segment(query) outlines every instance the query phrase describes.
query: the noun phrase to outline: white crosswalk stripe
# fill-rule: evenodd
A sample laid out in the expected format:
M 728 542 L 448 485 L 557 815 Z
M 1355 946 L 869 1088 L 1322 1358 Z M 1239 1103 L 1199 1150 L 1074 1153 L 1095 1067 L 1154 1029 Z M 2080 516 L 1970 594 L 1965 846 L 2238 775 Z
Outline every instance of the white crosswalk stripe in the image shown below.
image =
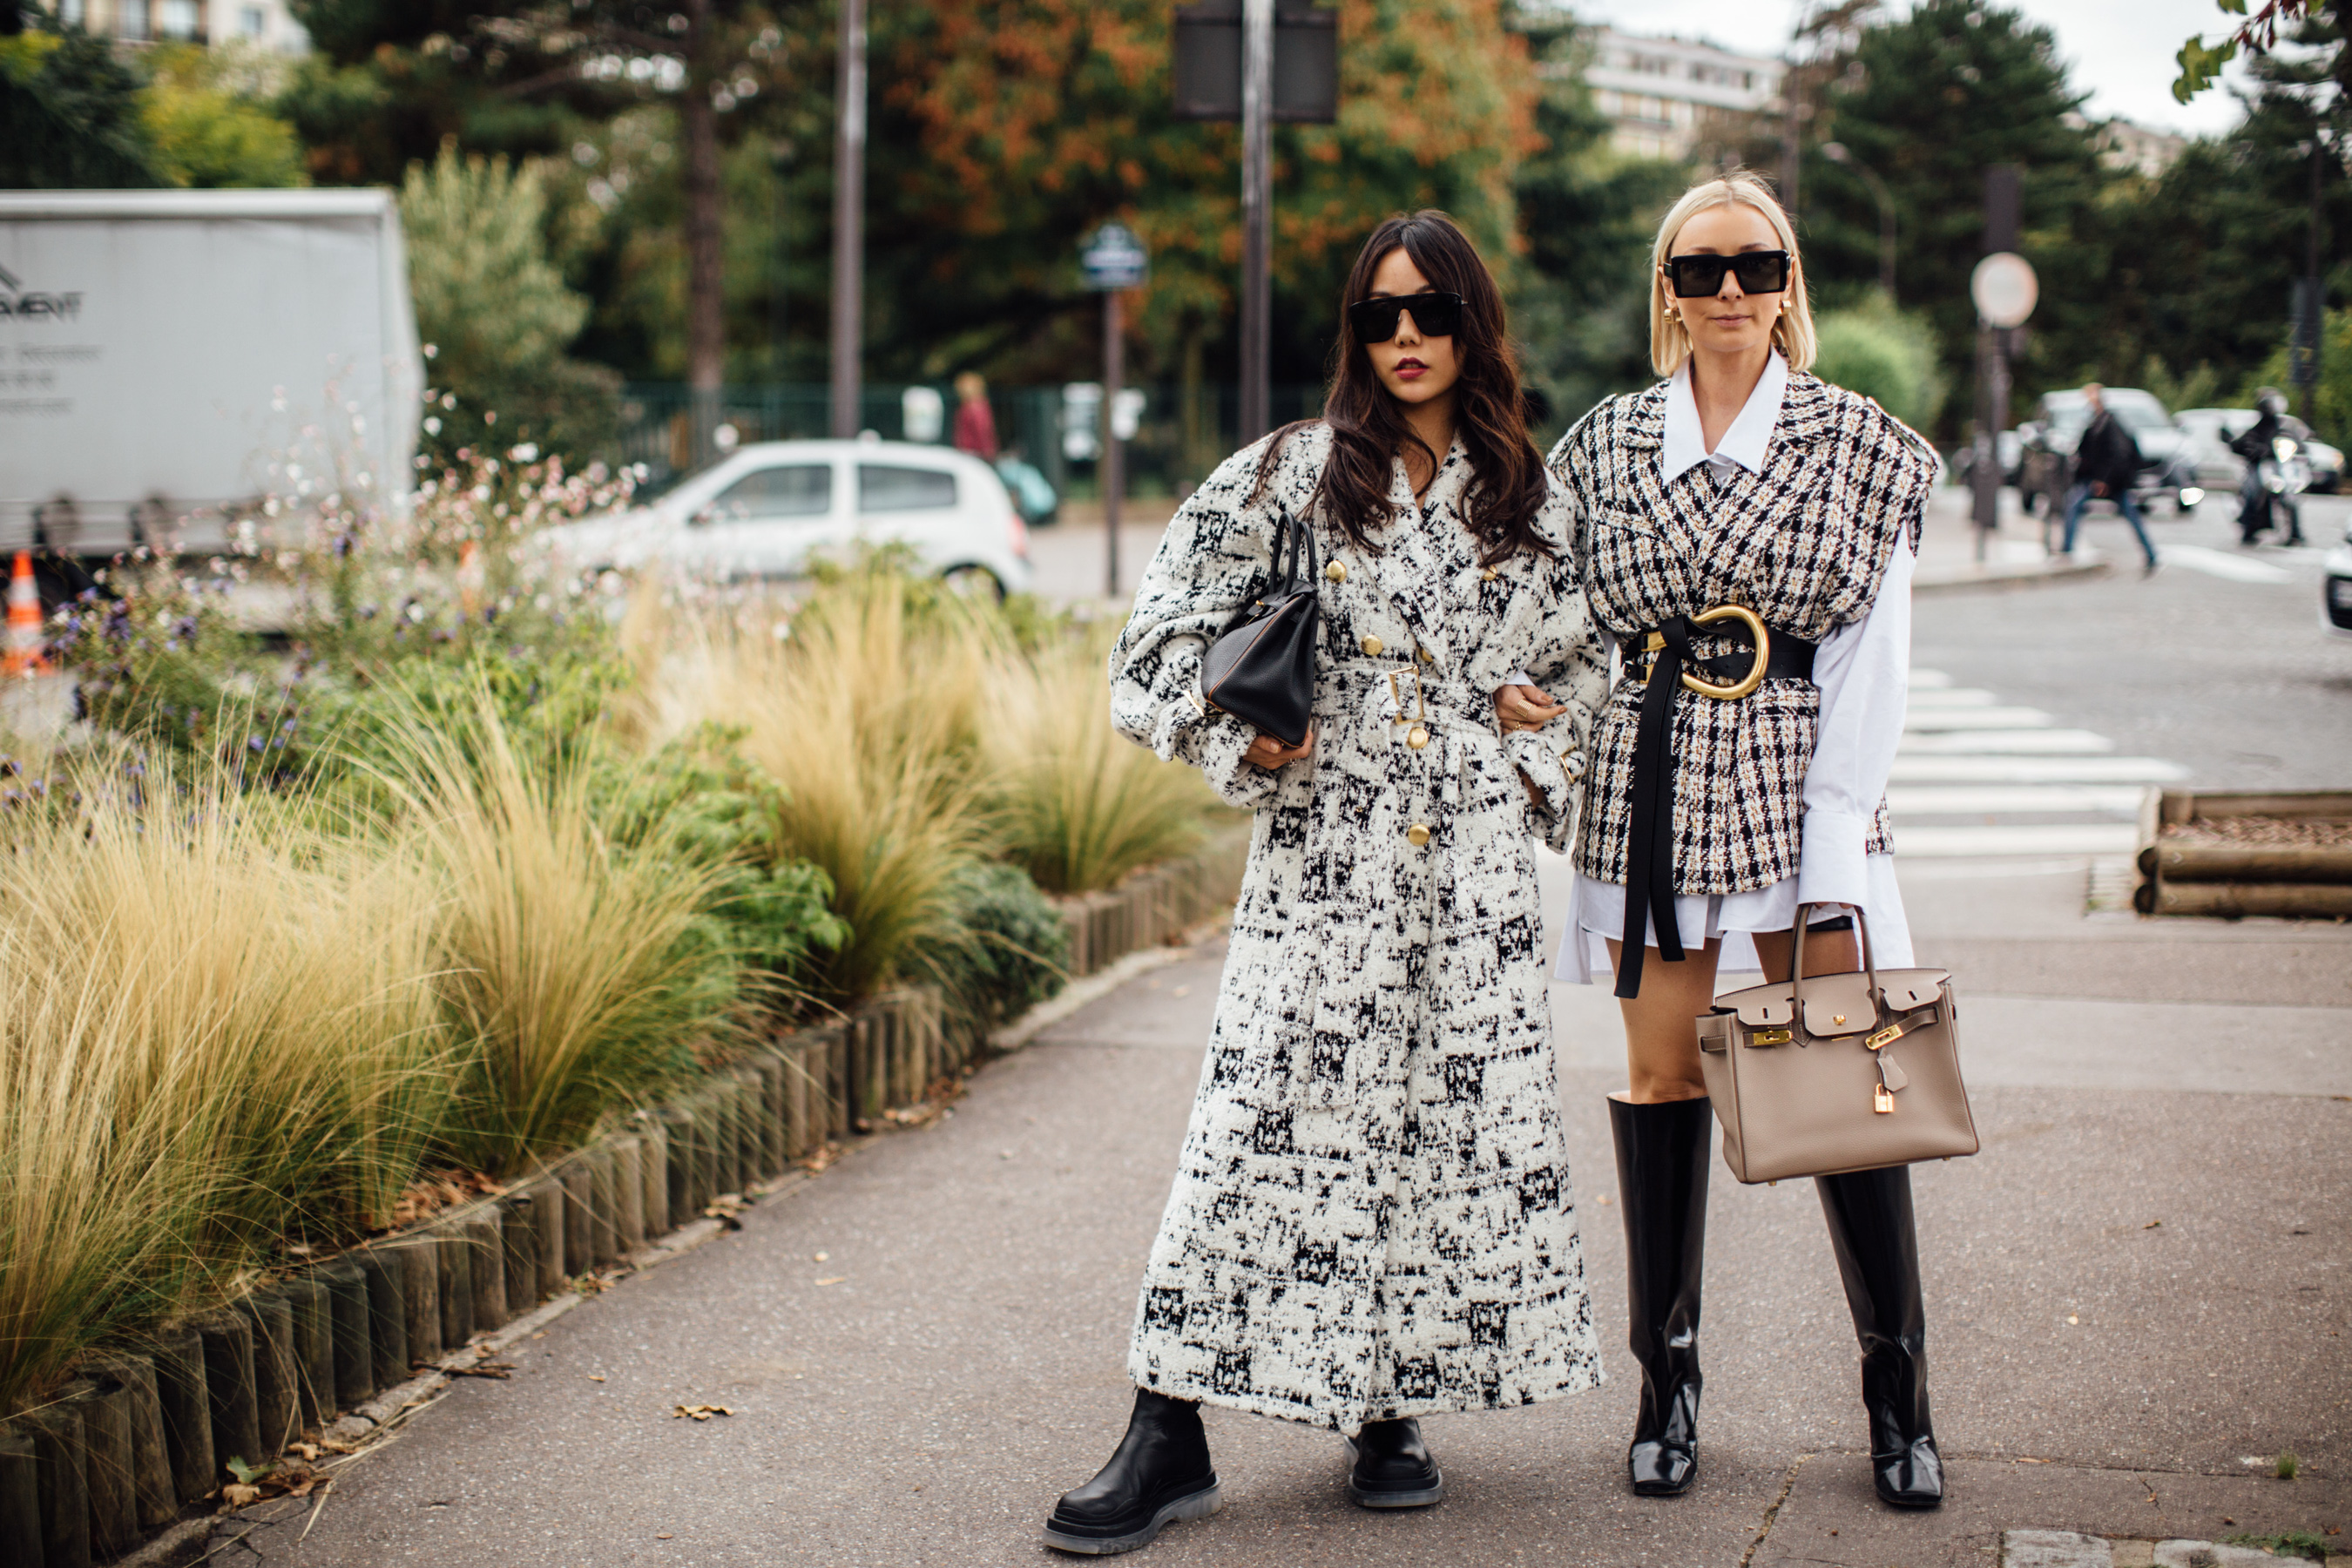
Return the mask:
M 2114 741 L 2093 731 L 2060 728 L 2047 711 L 2004 703 L 1993 691 L 1956 686 L 1945 672 L 1914 669 L 1906 723 L 1887 792 L 1898 856 L 1912 859 L 2125 855 L 2137 848 L 2137 819 L 2147 787 L 2185 777 L 2186 770 L 2163 759 L 2114 755 Z

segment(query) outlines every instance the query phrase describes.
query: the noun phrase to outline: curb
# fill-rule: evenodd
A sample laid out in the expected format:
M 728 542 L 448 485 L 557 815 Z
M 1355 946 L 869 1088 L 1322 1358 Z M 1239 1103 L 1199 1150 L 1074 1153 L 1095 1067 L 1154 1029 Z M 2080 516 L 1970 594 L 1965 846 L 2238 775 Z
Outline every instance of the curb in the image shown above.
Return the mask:
M 273 1459 L 307 1434 L 353 1450 L 316 1467 L 323 1478 L 438 1399 L 457 1377 L 575 1309 L 602 1285 L 684 1255 L 726 1233 L 743 1201 L 783 1194 L 813 1178 L 801 1161 L 888 1122 L 991 1053 L 1009 1051 L 1134 975 L 1183 957 L 1179 942 L 1236 896 L 1247 852 L 1247 834 L 1226 834 L 1188 857 L 1139 872 L 1118 889 L 1062 903 L 1072 938 L 1071 984 L 991 1035 L 949 1026 L 944 994 L 928 984 L 883 993 L 835 1021 L 778 1035 L 661 1104 L 627 1114 L 613 1131 L 485 1196 L 257 1289 L 223 1312 L 160 1329 L 139 1353 L 100 1349 L 48 1406 L 0 1426 L 0 1540 L 9 1568 L 166 1568 L 231 1514 L 181 1515 L 215 1496 L 227 1459 Z
M 1983 569 L 1919 574 L 1911 584 L 1914 595 L 1947 593 L 1978 589 L 2003 590 L 2077 582 L 2111 575 L 2114 569 L 2110 563 L 2096 558 L 2053 565 L 1988 566 Z

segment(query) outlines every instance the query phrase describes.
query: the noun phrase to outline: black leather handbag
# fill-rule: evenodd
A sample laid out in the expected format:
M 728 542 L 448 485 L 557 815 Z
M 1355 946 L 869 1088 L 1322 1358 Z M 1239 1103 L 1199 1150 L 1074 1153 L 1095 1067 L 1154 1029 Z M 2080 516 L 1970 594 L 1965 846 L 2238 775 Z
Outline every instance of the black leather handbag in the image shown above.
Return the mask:
M 1200 672 L 1202 700 L 1294 748 L 1304 742 L 1311 723 L 1320 613 L 1315 583 L 1320 572 L 1319 552 L 1311 529 L 1284 509 L 1267 592 L 1209 647 Z

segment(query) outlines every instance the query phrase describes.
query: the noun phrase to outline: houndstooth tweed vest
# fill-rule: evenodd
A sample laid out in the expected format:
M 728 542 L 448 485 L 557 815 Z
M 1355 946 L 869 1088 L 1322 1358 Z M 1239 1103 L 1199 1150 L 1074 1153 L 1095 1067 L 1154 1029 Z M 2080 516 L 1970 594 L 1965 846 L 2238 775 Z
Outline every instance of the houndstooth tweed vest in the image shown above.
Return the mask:
M 1559 442 L 1548 461 L 1579 508 L 1574 551 L 1596 618 L 1618 638 L 1727 603 L 1747 606 L 1769 624 L 1815 642 L 1867 614 L 1897 544 L 1916 545 L 1937 463 L 1927 442 L 1869 399 L 1792 372 L 1760 470 L 1721 479 L 1706 462 L 1664 482 L 1661 457 L 1669 384 L 1603 401 Z M 1671 719 L 1675 779 L 1673 836 L 1675 891 L 1727 895 L 1767 887 L 1797 874 L 1804 777 L 1816 741 L 1820 692 L 1809 680 L 1770 679 L 1748 697 L 1728 702 L 1681 690 Z M 1641 683 L 1621 679 L 1598 724 L 1578 851 L 1579 870 L 1600 880 L 1624 884 Z M 1866 847 L 1874 854 L 1892 847 L 1882 800 Z M 1699 639 L 1702 657 L 1744 651 L 1724 638 Z

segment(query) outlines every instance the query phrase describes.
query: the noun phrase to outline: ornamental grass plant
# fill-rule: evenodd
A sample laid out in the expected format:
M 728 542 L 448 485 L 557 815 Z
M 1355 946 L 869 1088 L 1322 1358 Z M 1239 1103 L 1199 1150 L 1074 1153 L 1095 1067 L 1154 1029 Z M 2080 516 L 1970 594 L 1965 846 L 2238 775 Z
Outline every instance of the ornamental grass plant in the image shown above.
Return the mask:
M 987 801 L 1006 854 L 1048 893 L 1072 895 L 1108 889 L 1142 866 L 1186 853 L 1198 844 L 1205 819 L 1219 805 L 1196 769 L 1163 762 L 1118 733 L 1110 721 L 1107 660 L 1113 627 L 1095 634 L 1074 628 L 1023 656 L 1006 659 L 988 685 L 982 747 Z
M 443 893 L 433 937 L 442 994 L 462 1067 L 444 1139 L 450 1153 L 475 1169 L 509 1174 L 584 1141 L 609 1110 L 638 1103 L 693 1067 L 695 1047 L 723 1028 L 740 996 L 739 953 L 709 934 L 702 911 L 725 873 L 720 861 L 667 853 L 657 827 L 631 847 L 614 844 L 598 818 L 589 750 L 526 747 L 485 689 L 466 715 L 421 706 L 388 719 L 381 731 L 394 744 L 380 782 L 399 804 L 398 852 L 425 867 Z
M 943 954 L 968 937 L 957 914 L 957 873 L 984 856 L 990 831 L 975 763 L 984 691 L 1002 666 L 1003 638 L 985 608 L 872 563 L 824 584 L 788 623 L 788 636 L 707 616 L 697 623 L 698 648 L 679 662 L 693 672 L 690 704 L 665 703 L 667 722 L 715 719 L 739 728 L 742 755 L 778 786 L 773 833 L 778 852 L 813 863 L 831 879 L 834 910 L 848 926 L 847 939 L 820 970 L 825 990 L 841 998 L 867 995 L 901 979 L 928 978 Z
M 0 1413 L 38 1397 L 87 1346 L 234 1294 L 247 1271 L 298 1237 L 330 1246 L 381 1223 L 441 1126 L 457 1081 L 452 1042 L 434 982 L 434 896 L 414 866 L 359 841 L 325 837 L 269 800 L 241 796 L 217 775 L 182 782 L 142 764 L 82 757 L 47 779 L 41 809 L 12 810 L 0 864 Z

